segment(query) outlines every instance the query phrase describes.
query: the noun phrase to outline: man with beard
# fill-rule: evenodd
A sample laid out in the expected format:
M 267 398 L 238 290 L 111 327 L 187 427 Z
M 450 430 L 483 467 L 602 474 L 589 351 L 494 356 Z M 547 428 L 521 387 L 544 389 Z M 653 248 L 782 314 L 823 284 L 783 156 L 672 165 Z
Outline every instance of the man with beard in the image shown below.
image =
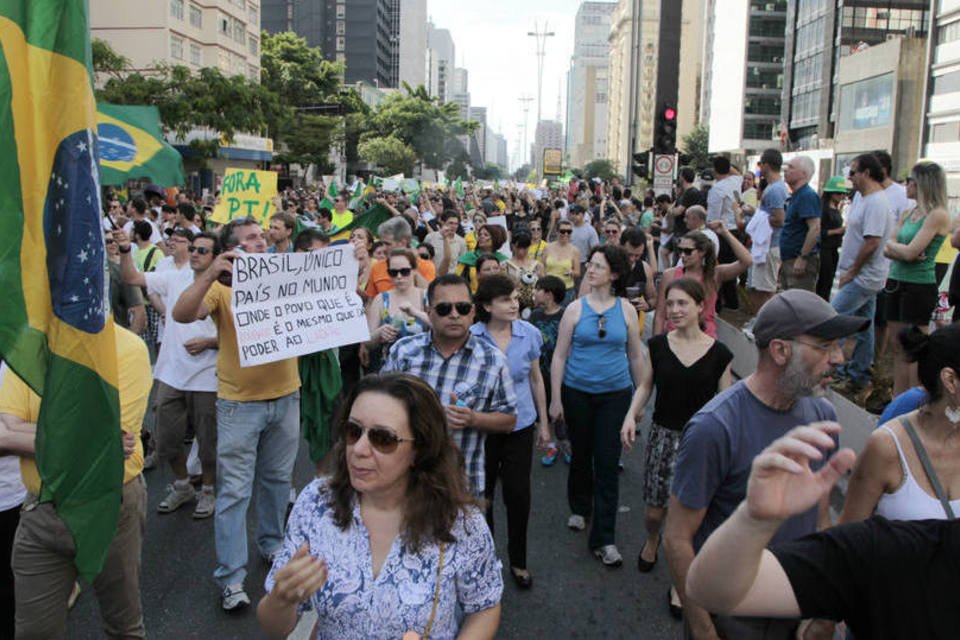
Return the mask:
M 798 288 L 777 294 L 761 307 L 753 329 L 759 354 L 756 369 L 751 375 L 724 391 L 702 408 L 688 423 L 677 453 L 664 539 L 674 585 L 683 585 L 692 560 L 709 535 L 733 513 L 745 496 L 752 461 L 763 449 L 798 425 L 837 420 L 833 405 L 819 393 L 843 358 L 839 340 L 868 327 L 867 318 L 840 315 L 816 294 Z M 755 619 L 714 616 L 683 598 L 687 638 L 794 638 L 800 620 Z M 829 525 L 827 496 L 817 506 L 787 520 L 773 542 L 790 541 Z

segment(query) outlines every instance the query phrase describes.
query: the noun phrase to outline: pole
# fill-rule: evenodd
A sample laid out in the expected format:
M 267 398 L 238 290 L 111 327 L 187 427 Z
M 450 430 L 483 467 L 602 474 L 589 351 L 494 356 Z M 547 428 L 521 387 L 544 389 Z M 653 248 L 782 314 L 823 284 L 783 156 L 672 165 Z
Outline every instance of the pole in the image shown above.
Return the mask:
M 518 100 L 522 103 L 523 121 L 523 126 L 521 156 L 521 165 L 526 164 L 529 158 L 528 135 L 527 137 L 528 127 L 528 121 L 529 103 L 534 99 L 528 96 L 521 96 Z
M 535 20 L 534 31 L 528 32 L 528 36 L 534 37 L 536 41 L 538 61 L 538 83 L 537 106 L 537 118 L 536 122 L 538 126 L 541 119 L 542 111 L 541 105 L 542 101 L 542 90 L 543 70 L 545 54 L 545 46 L 546 38 L 555 35 L 555 32 L 547 32 L 547 23 L 544 24 L 543 31 L 540 31 Z

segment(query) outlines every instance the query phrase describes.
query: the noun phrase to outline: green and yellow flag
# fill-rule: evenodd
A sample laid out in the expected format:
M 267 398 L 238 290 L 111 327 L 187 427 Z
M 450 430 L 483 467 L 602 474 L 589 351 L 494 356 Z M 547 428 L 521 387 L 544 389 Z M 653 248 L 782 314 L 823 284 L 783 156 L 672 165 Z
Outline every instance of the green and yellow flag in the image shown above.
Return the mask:
M 319 207 L 334 210 L 334 201 L 338 194 L 338 189 L 335 182 L 331 181 L 331 182 L 327 189 L 325 196 L 319 204 Z
M 89 579 L 99 573 L 118 522 L 123 474 L 123 458 L 119 417 L 117 358 L 112 317 L 108 312 L 106 265 L 100 215 L 100 189 L 97 164 L 96 107 L 91 78 L 91 51 L 86 0 L 6 0 L 0 4 L 0 131 L 0 273 L 0 287 L 5 297 L 0 320 L 0 356 L 42 399 L 36 438 L 36 459 L 42 482 L 40 501 L 51 502 L 72 532 L 77 550 L 75 562 L 80 574 Z
M 154 106 L 122 106 L 100 103 L 97 106 L 97 134 L 99 141 L 101 183 L 105 185 L 124 185 L 128 179 L 145 178 L 162 186 L 179 186 L 185 183 L 182 155 L 164 140 L 161 129 L 159 110 Z

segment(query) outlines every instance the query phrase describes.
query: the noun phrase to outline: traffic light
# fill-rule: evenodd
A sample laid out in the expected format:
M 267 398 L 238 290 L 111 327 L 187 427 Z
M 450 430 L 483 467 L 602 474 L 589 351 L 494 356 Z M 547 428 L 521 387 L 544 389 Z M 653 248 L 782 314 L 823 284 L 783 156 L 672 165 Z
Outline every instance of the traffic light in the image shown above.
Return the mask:
M 650 150 L 644 150 L 644 151 L 633 154 L 633 173 L 640 178 L 645 180 L 649 178 L 649 158 Z
M 664 103 L 658 114 L 657 118 L 655 134 L 655 152 L 662 154 L 673 154 L 676 150 L 677 111 L 671 103 Z

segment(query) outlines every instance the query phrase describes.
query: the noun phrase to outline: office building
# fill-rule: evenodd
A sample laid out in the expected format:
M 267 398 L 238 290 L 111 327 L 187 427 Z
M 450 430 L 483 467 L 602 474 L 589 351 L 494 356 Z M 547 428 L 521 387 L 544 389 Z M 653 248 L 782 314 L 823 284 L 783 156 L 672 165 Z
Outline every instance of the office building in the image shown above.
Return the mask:
M 426 87 L 430 95 L 439 98 L 442 104 L 452 100 L 453 94 L 453 79 L 455 64 L 455 46 L 449 29 L 437 28 L 430 21 L 427 28 L 427 38 Z
M 607 158 L 607 121 L 609 49 L 608 40 L 612 14 L 617 5 L 611 2 L 582 2 L 575 19 L 574 53 L 568 74 L 567 103 L 567 123 L 565 147 L 573 166 L 582 167 L 594 160 Z
M 398 70 L 400 86 L 405 82 L 413 88 L 426 84 L 427 17 L 427 5 L 426 0 L 395 0 L 399 8 L 399 42 L 398 47 L 399 65 Z
M 951 201 L 951 210 L 955 212 L 960 203 L 960 0 L 941 0 L 937 2 L 927 64 L 926 81 L 927 90 L 924 111 L 925 125 L 923 129 L 923 156 L 941 164 L 947 174 L 948 195 Z

